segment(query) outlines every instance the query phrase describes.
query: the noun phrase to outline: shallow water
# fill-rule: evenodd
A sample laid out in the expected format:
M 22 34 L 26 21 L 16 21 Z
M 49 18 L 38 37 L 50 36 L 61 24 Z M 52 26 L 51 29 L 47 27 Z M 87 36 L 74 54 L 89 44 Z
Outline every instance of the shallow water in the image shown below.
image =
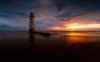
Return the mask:
M 26 31 L 1 31 L 0 34 L 0 51 L 1 49 L 0 54 L 1 60 L 7 60 L 11 61 L 14 60 L 31 61 L 37 61 L 35 62 L 39 61 L 50 62 L 54 61 L 67 62 L 77 61 L 82 62 L 99 62 L 100 60 L 100 32 L 49 32 L 53 34 L 49 37 L 43 36 L 45 35 L 35 34 L 32 35 L 30 34 Z

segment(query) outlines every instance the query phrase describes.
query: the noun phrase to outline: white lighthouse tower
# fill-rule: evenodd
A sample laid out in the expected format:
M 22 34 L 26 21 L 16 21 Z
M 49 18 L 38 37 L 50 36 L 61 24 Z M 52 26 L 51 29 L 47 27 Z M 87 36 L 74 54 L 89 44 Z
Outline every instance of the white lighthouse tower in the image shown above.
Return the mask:
M 33 12 L 31 12 L 29 16 L 30 21 L 29 22 L 29 32 L 35 32 L 35 21 L 34 23 L 35 19 L 34 21 L 35 17 Z

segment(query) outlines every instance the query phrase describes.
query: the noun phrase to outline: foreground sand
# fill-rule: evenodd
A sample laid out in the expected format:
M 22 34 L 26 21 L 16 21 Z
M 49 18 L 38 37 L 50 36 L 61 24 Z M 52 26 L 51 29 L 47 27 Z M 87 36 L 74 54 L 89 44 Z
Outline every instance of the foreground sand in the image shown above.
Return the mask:
M 100 38 L 99 36 L 95 36 L 89 37 L 80 35 L 76 36 L 74 34 L 74 36 L 67 36 L 63 35 L 57 36 L 59 35 L 54 35 L 50 37 L 44 37 L 40 35 L 35 35 L 34 37 L 30 38 L 28 34 L 24 34 L 26 35 L 5 35 L 0 37 L 0 62 L 9 61 L 14 61 L 14 62 L 16 61 L 21 62 L 19 61 L 23 62 L 24 61 L 29 62 L 33 61 L 31 62 L 100 62 L 100 45 L 99 38 Z M 81 39 L 86 38 L 83 40 Z M 70 39 L 69 37 L 70 37 L 72 38 Z M 70 41 L 72 42 L 69 42 Z M 93 42 L 90 42 L 91 41 Z

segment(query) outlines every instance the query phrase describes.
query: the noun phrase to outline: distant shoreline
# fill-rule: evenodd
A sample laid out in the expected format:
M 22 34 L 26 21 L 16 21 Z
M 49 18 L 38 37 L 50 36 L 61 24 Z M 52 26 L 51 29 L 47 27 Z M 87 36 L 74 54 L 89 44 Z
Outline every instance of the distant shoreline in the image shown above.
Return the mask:
M 100 31 L 45 31 L 39 30 L 41 31 L 38 30 L 36 31 L 43 32 L 100 32 Z M 7 31 L 9 32 L 14 31 L 12 32 L 17 31 L 24 32 L 28 32 L 28 30 L 0 30 L 0 32 L 7 32 Z

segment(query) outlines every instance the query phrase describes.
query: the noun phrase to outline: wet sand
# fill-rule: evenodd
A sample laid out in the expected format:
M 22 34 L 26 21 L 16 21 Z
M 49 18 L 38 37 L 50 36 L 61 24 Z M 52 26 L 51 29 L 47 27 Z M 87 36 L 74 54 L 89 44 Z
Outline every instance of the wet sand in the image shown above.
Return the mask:
M 14 61 L 23 62 L 100 62 L 100 32 L 56 32 L 56 34 L 49 36 L 51 37 L 46 37 L 38 34 L 32 35 L 31 35 L 27 32 L 17 32 L 17 33 L 15 32 L 11 33 L 13 32 L 8 33 L 2 32 L 0 34 L 0 62 L 8 61 L 12 61 L 16 62 Z

